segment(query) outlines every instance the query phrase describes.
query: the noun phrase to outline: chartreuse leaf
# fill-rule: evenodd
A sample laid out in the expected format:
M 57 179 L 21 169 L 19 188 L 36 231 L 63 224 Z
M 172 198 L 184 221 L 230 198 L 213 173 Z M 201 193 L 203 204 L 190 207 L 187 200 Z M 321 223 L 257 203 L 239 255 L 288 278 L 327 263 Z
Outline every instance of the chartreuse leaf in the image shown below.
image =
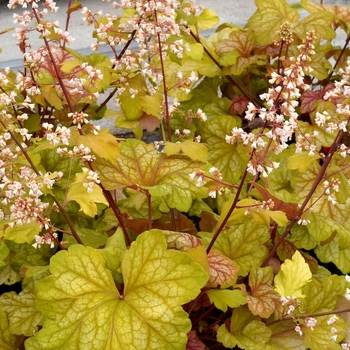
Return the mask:
M 320 12 L 310 14 L 298 23 L 294 28 L 295 33 L 302 39 L 306 39 L 306 34 L 311 31 L 315 31 L 316 38 L 321 39 L 332 40 L 336 35 L 335 31 L 332 28 L 332 22 L 334 18 L 333 14 L 329 12 L 323 11 L 318 11 Z
M 256 224 L 254 221 L 246 219 L 242 224 L 233 226 L 229 229 L 224 231 L 220 234 L 213 247 L 215 249 L 236 262 L 240 267 L 239 275 L 246 276 L 252 267 L 258 268 L 267 254 L 267 249 L 264 244 L 270 239 L 269 230 L 269 226 Z
M 7 264 L 5 263 L 5 259 L 7 258 L 10 253 L 10 251 L 9 249 L 3 240 L 1 240 L 0 243 L 0 271 L 4 268 L 5 268 Z
M 108 203 L 104 196 L 100 187 L 96 183 L 92 187 L 92 193 L 89 193 L 84 185 L 84 183 L 90 182 L 86 178 L 87 173 L 77 173 L 76 175 L 75 182 L 71 184 L 68 190 L 67 195 L 67 201 L 75 201 L 79 204 L 81 208 L 80 210 L 84 212 L 87 216 L 94 217 L 97 213 L 97 208 L 96 203 L 100 203 L 108 205 Z
M 192 43 L 194 44 L 189 44 L 190 51 L 189 49 L 188 54 L 188 55 L 195 60 L 200 61 L 203 57 L 204 50 L 203 46 L 199 43 Z
M 300 173 L 304 173 L 308 170 L 312 163 L 317 162 L 317 161 L 320 157 L 321 156 L 317 153 L 316 152 L 313 156 L 309 156 L 309 152 L 307 151 L 303 151 L 305 152 L 295 154 L 288 158 L 287 163 L 288 169 L 293 170 L 299 170 Z
M 20 335 L 31 336 L 37 331 L 38 327 L 37 327 L 42 317 L 41 313 L 36 309 L 35 304 L 35 295 L 34 291 L 30 288 L 26 288 L 18 295 L 14 292 L 4 293 L 0 298 L 0 307 L 7 313 L 9 320 L 9 327 L 12 334 Z
M 346 335 L 348 328 L 347 324 L 341 317 L 337 316 L 336 322 L 332 324 L 327 324 L 331 316 L 321 316 L 316 318 L 317 322 L 316 326 L 312 329 L 309 327 L 303 327 L 303 332 L 305 335 L 305 342 L 307 346 L 310 350 L 339 350 L 340 348 L 338 343 L 343 340 Z M 332 330 L 336 329 L 336 333 L 332 332 Z M 336 335 L 335 339 L 331 339 Z
M 272 284 L 274 276 L 273 271 L 271 267 L 265 267 L 263 268 L 255 269 L 253 268 L 249 276 L 249 284 L 251 292 L 249 296 L 247 296 L 248 306 L 250 310 L 254 315 L 258 315 L 263 318 L 269 318 L 272 314 L 280 304 L 280 295 L 274 291 Z
M 241 306 L 233 311 L 230 326 L 230 332 L 227 328 L 225 324 L 221 325 L 217 332 L 217 340 L 223 344 L 226 348 L 233 348 L 237 346 L 242 349 L 267 350 L 271 350 L 274 348 L 267 344 L 271 336 L 271 332 L 262 321 L 256 320 L 249 310 L 246 306 Z
M 162 110 L 162 106 L 163 96 L 160 92 L 156 92 L 155 94 L 151 95 L 145 95 L 138 98 L 141 104 L 143 111 L 150 115 L 157 117 L 158 119 L 162 119 L 160 114 Z
M 279 322 L 268 327 L 272 331 L 272 335 L 270 339 L 270 343 L 275 347 L 272 349 L 285 350 L 305 350 L 306 348 L 304 337 L 300 336 L 295 330 L 296 325 L 294 320 L 289 321 Z
M 309 234 L 313 236 L 317 241 L 322 242 L 328 239 L 331 235 L 338 234 L 340 238 L 341 242 L 341 248 L 347 248 L 350 244 L 350 240 L 348 232 L 343 226 L 334 220 L 332 218 L 316 214 L 316 213 L 311 212 L 306 215 L 310 222 L 307 227 Z
M 241 74 L 244 69 L 254 64 L 260 60 L 265 60 L 267 56 L 261 55 L 255 55 L 251 56 L 251 52 L 255 46 L 255 40 L 254 35 L 251 31 L 243 30 L 236 30 L 232 32 L 231 31 L 229 39 L 219 42 L 216 46 L 216 51 L 220 57 L 219 63 L 225 67 L 228 67 L 224 71 L 225 74 L 232 74 L 237 75 Z
M 100 253 L 93 248 L 73 245 L 66 251 L 60 251 L 51 260 L 50 268 L 52 275 L 38 282 L 37 307 L 46 317 L 42 329 L 26 342 L 26 350 L 37 349 L 87 349 L 92 350 L 137 349 L 141 350 L 184 349 L 187 341 L 187 334 L 190 330 L 191 324 L 187 314 L 180 306 L 194 299 L 208 280 L 208 276 L 204 271 L 188 254 L 172 250 L 166 250 L 166 242 L 161 231 L 153 230 L 142 234 L 132 244 L 129 251 L 125 252 L 122 264 L 122 271 L 124 279 L 124 290 L 122 296 L 116 288 L 110 270 L 106 268 L 106 262 Z
M 164 152 L 167 156 L 173 155 L 182 152 L 191 159 L 193 160 L 197 160 L 202 162 L 206 162 L 208 157 L 208 149 L 206 145 L 201 143 L 194 142 L 189 140 L 185 140 L 184 142 L 175 143 L 167 142 L 165 143 Z
M 26 243 L 30 244 L 34 240 L 34 236 L 39 234 L 40 233 L 42 229 L 37 221 L 33 221 L 29 223 L 25 223 L 22 225 L 15 225 L 12 227 L 7 227 L 5 231 L 5 236 L 4 234 L 5 239 L 10 240 L 19 244 Z
M 343 21 L 345 25 L 350 23 L 350 15 L 349 8 L 346 6 L 328 6 L 321 3 L 317 3 L 309 0 L 301 0 L 300 5 L 309 12 L 313 13 L 314 12 L 318 12 L 327 11 L 333 14 L 336 18 L 336 22 L 341 22 L 339 23 L 341 26 Z
M 329 239 L 323 242 L 317 247 L 315 248 L 315 252 L 319 260 L 324 263 L 331 262 L 333 263 L 345 274 L 349 273 L 350 269 L 350 248 L 346 247 L 341 248 L 341 240 L 342 240 L 340 236 L 334 233 Z
M 214 303 L 215 307 L 225 312 L 226 312 L 228 307 L 234 308 L 247 303 L 246 299 L 240 290 L 218 289 L 212 289 L 205 291 L 208 296 L 211 303 Z
M 103 249 L 98 250 L 104 258 L 106 262 L 106 266 L 112 273 L 115 282 L 119 285 L 123 282 L 123 279 L 121 269 L 122 259 L 126 250 L 126 247 L 122 230 L 119 227 L 112 236 L 107 239 L 105 246 Z
M 267 45 L 273 43 L 277 38 L 277 33 L 280 28 L 280 26 L 286 22 L 295 23 L 299 20 L 299 12 L 293 8 L 284 0 L 256 0 L 255 2 L 258 9 L 250 18 L 248 21 L 248 28 L 254 33 L 256 40 L 260 44 L 265 44 Z
M 326 277 L 321 281 L 319 281 L 313 278 L 310 283 L 309 283 L 304 287 L 303 292 L 305 293 L 305 297 L 303 300 L 303 307 L 306 313 L 310 314 L 335 309 L 337 305 L 339 297 L 344 295 L 346 291 L 346 281 L 344 276 L 331 275 Z
M 312 277 L 312 274 L 308 265 L 304 259 L 298 251 L 296 251 L 291 260 L 287 259 L 284 262 L 281 266 L 280 272 L 275 276 L 275 289 L 280 295 L 285 297 L 290 296 L 290 297 L 294 296 L 298 298 L 302 298 L 305 296 L 302 291 L 303 287 L 309 283 Z
M 87 131 L 82 135 L 78 133 L 72 133 L 73 135 L 70 140 L 70 144 L 73 145 L 78 146 L 82 144 L 87 147 L 88 147 L 98 156 L 113 163 L 120 152 L 120 148 L 119 144 L 117 140 L 114 136 L 109 133 L 109 129 L 104 129 L 99 131 L 97 135 Z
M 230 135 L 233 127 L 238 126 L 236 121 L 232 116 L 223 115 L 215 117 L 202 124 L 199 129 L 199 132 L 202 137 L 202 141 L 209 145 L 209 149 L 208 162 L 220 170 L 222 175 L 225 180 L 234 183 L 238 180 L 244 171 L 249 158 L 249 154 L 246 148 L 240 143 L 232 145 L 224 142 L 226 135 Z
M 135 139 L 130 139 L 121 145 L 121 153 L 114 164 L 109 163 L 101 159 L 96 161 L 95 166 L 106 189 L 110 190 L 127 187 L 138 186 L 148 190 L 152 197 L 162 197 L 165 201 L 168 207 L 177 209 L 181 211 L 188 211 L 191 206 L 193 199 L 207 197 L 207 193 L 204 187 L 196 188 L 196 182 L 190 179 L 189 174 L 199 169 L 202 165 L 202 163 L 192 161 L 182 156 L 172 156 L 168 157 L 164 154 L 154 149 L 154 146 Z
M 142 102 L 139 98 L 146 96 L 147 87 L 145 80 L 142 74 L 135 75 L 135 77 L 128 79 L 128 88 L 120 96 L 120 100 L 121 108 L 125 115 L 127 121 L 134 121 L 140 119 L 143 113 L 143 107 Z M 137 95 L 133 96 L 135 95 L 131 92 L 137 90 Z
M 202 12 L 197 18 L 197 25 L 199 29 L 206 30 L 210 29 L 216 26 L 219 22 L 219 18 L 215 13 L 215 12 L 208 8 L 205 8 Z
M 10 332 L 7 317 L 5 313 L 1 308 L 0 310 L 0 349 L 5 350 L 16 350 L 17 348 L 15 345 L 16 339 L 14 335 Z

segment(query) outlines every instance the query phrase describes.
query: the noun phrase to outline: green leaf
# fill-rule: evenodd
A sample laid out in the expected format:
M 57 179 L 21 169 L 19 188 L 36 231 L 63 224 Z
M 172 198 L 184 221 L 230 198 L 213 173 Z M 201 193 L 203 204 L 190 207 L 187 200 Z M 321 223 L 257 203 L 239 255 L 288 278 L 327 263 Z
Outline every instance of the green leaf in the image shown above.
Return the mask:
M 122 296 L 116 288 L 110 270 L 106 268 L 106 264 L 101 254 L 92 248 L 73 245 L 66 251 L 61 251 L 52 258 L 50 266 L 52 275 L 38 282 L 37 307 L 46 317 L 42 329 L 25 342 L 27 350 L 40 349 L 81 349 L 98 350 L 119 349 L 172 350 L 185 348 L 191 325 L 187 315 L 180 306 L 194 299 L 207 281 L 208 276 L 204 271 L 188 254 L 172 250 L 166 250 L 166 242 L 161 231 L 154 230 L 141 234 L 124 255 L 122 266 L 124 281 L 124 290 Z
M 9 327 L 8 321 L 5 313 L 1 308 L 0 311 L 0 348 L 3 350 L 16 350 L 18 346 L 15 346 L 16 339 L 14 335 L 10 332 Z
M 35 293 L 31 288 L 27 288 L 18 295 L 14 292 L 4 293 L 0 298 L 0 307 L 8 314 L 9 320 L 9 328 L 12 334 L 20 335 L 31 336 L 38 330 L 38 325 L 42 317 L 41 313 L 36 309 L 35 304 Z
M 238 181 L 245 169 L 249 158 L 249 154 L 246 148 L 240 143 L 232 145 L 225 142 L 225 136 L 231 134 L 232 128 L 237 126 L 236 120 L 230 116 L 223 115 L 213 118 L 200 126 L 199 132 L 202 137 L 202 141 L 208 144 L 209 147 L 208 162 L 220 170 L 224 179 L 225 180 L 234 183 Z
M 206 30 L 210 29 L 214 27 L 219 23 L 219 18 L 216 14 L 215 12 L 208 8 L 205 8 L 202 12 L 197 18 L 197 25 L 199 29 Z
M 200 188 L 196 187 L 196 182 L 190 179 L 189 174 L 197 170 L 201 167 L 202 163 L 192 161 L 182 156 L 172 156 L 168 157 L 164 154 L 156 150 L 152 144 L 146 144 L 140 140 L 130 139 L 121 145 L 121 153 L 114 164 L 101 160 L 95 161 L 95 168 L 99 172 L 101 181 L 107 190 L 136 186 L 149 190 L 150 194 L 155 197 L 163 197 L 168 207 L 177 209 L 181 211 L 188 211 L 192 203 L 192 199 L 207 197 L 207 192 L 204 187 Z
M 263 268 L 255 269 L 253 268 L 249 276 L 249 283 L 251 294 L 247 298 L 248 306 L 253 315 L 258 315 L 263 318 L 269 318 L 272 314 L 280 304 L 280 298 L 279 294 L 274 291 L 272 284 L 274 276 L 273 271 L 271 267 L 265 267 Z
M 203 162 L 203 163 L 207 161 L 208 155 L 208 147 L 204 144 L 195 142 L 188 140 L 183 141 L 185 142 L 175 143 L 167 142 L 165 143 L 164 152 L 167 156 L 174 155 L 174 154 L 182 152 L 189 157 L 189 158 L 193 160 L 197 160 Z
M 96 203 L 100 203 L 104 204 L 108 206 L 108 203 L 104 196 L 101 188 L 95 183 L 92 187 L 92 193 L 88 192 L 86 187 L 82 184 L 89 182 L 89 180 L 86 180 L 87 173 L 77 173 L 75 181 L 69 188 L 67 194 L 67 201 L 71 201 L 73 200 L 77 202 L 80 206 L 80 210 L 84 212 L 87 216 L 94 217 L 97 213 L 97 208 Z
M 287 259 L 284 262 L 281 266 L 280 272 L 276 275 L 275 280 L 275 289 L 280 295 L 285 297 L 290 296 L 290 297 L 294 296 L 298 298 L 302 298 L 305 296 L 302 291 L 303 287 L 309 283 L 312 277 L 312 274 L 308 265 L 304 259 L 298 251 L 296 251 L 291 260 Z
M 257 43 L 266 45 L 271 44 L 277 39 L 277 33 L 279 30 L 281 25 L 286 22 L 293 23 L 297 22 L 299 18 L 299 14 L 297 10 L 293 8 L 284 0 L 255 0 L 258 9 L 250 18 L 248 21 L 248 28 L 254 33 Z
M 25 223 L 22 225 L 15 225 L 12 227 L 9 226 L 5 231 L 5 236 L 4 234 L 5 239 L 10 240 L 19 244 L 23 243 L 27 243 L 29 244 L 33 242 L 34 238 L 35 235 L 39 235 L 42 229 L 38 222 L 37 221 L 33 221 L 29 223 Z
M 220 234 L 213 247 L 220 252 L 236 262 L 241 268 L 239 272 L 240 275 L 244 276 L 248 274 L 252 267 L 258 268 L 267 254 L 267 247 L 264 245 L 270 238 L 268 225 L 259 225 L 250 220 L 245 220 L 242 224 L 233 226 L 229 229 L 224 231 Z
M 212 289 L 205 291 L 208 296 L 211 303 L 214 303 L 215 307 L 225 312 L 226 312 L 228 307 L 234 308 L 247 303 L 246 299 L 240 290 L 217 289 Z

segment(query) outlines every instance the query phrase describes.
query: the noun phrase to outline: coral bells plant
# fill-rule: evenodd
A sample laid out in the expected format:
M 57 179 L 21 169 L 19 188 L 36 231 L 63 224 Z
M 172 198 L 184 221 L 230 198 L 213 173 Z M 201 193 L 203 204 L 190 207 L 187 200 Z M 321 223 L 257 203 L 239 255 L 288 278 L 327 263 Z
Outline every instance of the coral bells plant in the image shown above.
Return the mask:
M 350 40 L 350 8 L 325 5 L 303 0 L 300 5 L 308 14 L 304 18 L 284 0 L 256 0 L 257 9 L 244 28 L 228 23 L 220 24 L 215 13 L 188 0 L 126 0 L 102 5 L 105 12 L 94 13 L 77 1 L 62 2 L 60 10 L 52 0 L 10 0 L 8 8 L 23 7 L 14 15 L 15 29 L 13 44 L 23 53 L 23 67 L 16 71 L 7 68 L 0 70 L 0 277 L 1 290 L 0 303 L 0 348 L 36 350 L 76 349 L 97 350 L 230 349 L 261 350 L 350 349 L 350 204 L 349 200 L 350 160 L 350 68 L 348 44 Z M 85 55 L 70 48 L 75 33 L 69 33 L 72 14 L 81 16 L 91 33 L 91 54 Z M 98 126 L 100 118 L 115 117 L 116 127 L 129 129 L 135 137 L 124 139 Z M 48 12 L 65 11 L 67 19 L 64 27 L 47 19 Z M 43 41 L 40 48 L 32 49 L 28 33 L 34 32 Z M 150 131 L 157 133 L 157 142 L 144 141 Z M 339 46 L 332 41 L 345 32 L 345 42 Z M 11 31 L 1 27 L 1 35 L 9 37 Z

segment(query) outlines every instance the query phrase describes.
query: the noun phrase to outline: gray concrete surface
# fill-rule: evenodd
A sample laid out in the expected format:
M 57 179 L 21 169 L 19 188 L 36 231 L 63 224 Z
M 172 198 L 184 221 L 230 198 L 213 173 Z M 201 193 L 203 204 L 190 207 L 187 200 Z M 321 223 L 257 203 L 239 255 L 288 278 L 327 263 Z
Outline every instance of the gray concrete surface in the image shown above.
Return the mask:
M 240 26 L 244 26 L 248 18 L 255 12 L 256 8 L 254 0 L 197 0 L 195 4 L 201 4 L 214 10 L 219 16 L 222 22 L 230 22 Z M 91 37 L 91 33 L 92 29 L 84 24 L 80 11 L 72 13 L 69 31 L 71 35 L 75 37 L 75 41 L 70 47 L 75 50 L 82 50 L 85 52 L 89 51 L 90 45 L 94 41 Z M 0 36 L 0 47 L 4 51 L 0 55 L 0 68 L 6 66 L 12 67 L 19 63 L 14 61 L 21 59 L 21 54 L 19 49 L 16 45 L 16 41 L 13 37 L 13 32 L 11 32 Z M 21 13 L 22 9 L 11 10 L 6 7 L 7 1 L 0 0 L 0 32 L 7 28 L 14 27 L 12 16 L 13 12 Z M 103 2 L 100 0 L 80 0 L 82 5 L 96 12 L 101 10 L 105 13 L 113 13 L 112 2 Z M 56 2 L 60 9 L 57 13 L 48 15 L 48 19 L 53 20 L 59 20 L 62 29 L 64 28 L 66 15 L 67 0 L 58 0 Z M 33 50 L 42 45 L 37 32 L 33 31 L 30 40 Z M 297 0 L 289 0 L 289 3 L 297 3 Z
M 256 11 L 255 0 L 196 0 L 196 4 L 201 4 L 214 10 L 219 16 L 222 22 L 229 22 L 237 25 L 244 26 L 248 18 Z M 70 47 L 75 50 L 78 50 L 86 54 L 90 52 L 90 45 L 95 41 L 91 36 L 92 28 L 86 26 L 79 11 L 72 13 L 69 29 L 70 34 L 75 38 L 75 42 L 72 43 Z M 0 55 L 0 68 L 8 66 L 15 68 L 20 66 L 22 56 L 20 51 L 13 36 L 13 31 L 0 36 L 0 47 L 3 51 Z M 17 26 L 13 22 L 13 12 L 22 13 L 23 9 L 19 8 L 15 10 L 6 8 L 8 1 L 0 0 L 0 32 L 8 28 Z M 80 0 L 81 4 L 95 12 L 101 10 L 105 13 L 113 13 L 112 1 L 90 0 Z M 57 13 L 47 15 L 49 20 L 59 21 L 62 29 L 65 27 L 67 0 L 55 0 L 60 9 Z M 42 45 L 42 41 L 40 40 L 37 32 L 33 31 L 29 38 L 33 50 Z M 322 0 L 325 5 L 350 5 L 350 0 Z M 291 4 L 298 4 L 299 0 L 286 0 Z M 313 0 L 318 2 L 320 0 Z

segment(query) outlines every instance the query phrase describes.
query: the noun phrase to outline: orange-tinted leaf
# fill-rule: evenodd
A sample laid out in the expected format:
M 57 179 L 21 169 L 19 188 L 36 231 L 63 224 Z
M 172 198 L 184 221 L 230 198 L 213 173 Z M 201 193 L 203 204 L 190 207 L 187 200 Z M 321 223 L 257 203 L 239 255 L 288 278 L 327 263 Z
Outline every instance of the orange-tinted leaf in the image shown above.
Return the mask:
M 285 0 L 256 0 L 255 2 L 258 8 L 258 10 L 252 15 L 248 21 L 248 25 L 251 30 L 254 31 L 256 41 L 260 44 L 270 44 L 277 39 L 277 33 L 282 25 L 286 22 L 292 23 L 296 23 L 300 16 L 297 10 L 293 9 Z
M 221 254 L 215 250 L 211 250 L 208 255 L 208 259 L 210 271 L 210 277 L 207 285 L 214 288 L 220 285 L 222 287 L 228 287 L 234 285 L 236 281 L 238 274 L 239 266 L 229 258 Z
M 191 248 L 195 248 L 203 245 L 201 239 L 193 235 L 185 233 L 180 232 L 168 231 L 163 231 L 163 233 L 167 242 L 168 248 L 171 249 L 176 249 L 182 251 L 186 251 Z
M 237 30 L 230 33 L 230 38 L 226 40 L 219 42 L 216 46 L 216 52 L 221 56 L 236 50 L 239 52 L 240 56 L 248 58 L 250 53 L 253 49 L 255 45 L 254 35 L 250 32 L 245 31 L 241 30 Z
M 186 346 L 186 350 L 206 350 L 208 349 L 200 340 L 197 335 L 195 331 L 194 332 L 193 330 L 188 333 L 188 341 Z
M 235 95 L 231 102 L 230 110 L 233 115 L 239 114 L 243 114 L 246 110 L 247 106 L 250 101 L 246 96 L 242 95 Z
M 180 232 L 183 232 L 187 234 L 196 234 L 197 230 L 192 221 L 184 215 L 180 213 L 177 213 L 178 216 L 176 220 L 175 219 L 176 230 Z M 169 215 L 162 215 L 162 217 L 153 223 L 153 228 L 157 228 L 163 230 L 173 230 L 173 224 Z
M 319 92 L 311 91 L 312 90 L 307 90 L 305 91 L 304 91 L 300 98 L 301 100 L 301 110 L 300 108 L 301 113 L 310 113 L 312 110 L 314 103 L 321 98 L 319 94 Z
M 199 224 L 200 228 L 201 231 L 210 232 L 212 232 L 215 227 L 217 223 L 217 221 L 215 218 L 214 214 L 206 211 L 203 211 L 201 214 L 201 220 Z
M 249 284 L 251 291 L 251 295 L 247 297 L 248 306 L 250 310 L 254 315 L 258 315 L 263 318 L 267 318 L 271 316 L 274 311 L 281 305 L 280 301 L 280 297 L 278 293 L 274 291 L 274 287 L 272 286 L 273 278 L 274 278 L 273 271 L 271 267 L 264 267 L 257 270 L 253 269 L 252 270 L 249 277 Z
M 191 179 L 189 174 L 199 169 L 204 164 L 196 162 L 182 156 L 172 156 L 168 157 L 164 154 L 156 150 L 152 144 L 146 144 L 139 140 L 133 139 L 129 139 L 121 145 L 120 155 L 117 158 L 114 164 L 108 162 L 103 159 L 97 159 L 95 163 L 95 168 L 99 173 L 101 181 L 107 190 L 119 189 L 126 187 L 140 187 L 148 190 L 152 197 L 162 199 L 169 208 L 175 208 L 181 211 L 187 212 L 190 208 L 193 200 L 197 198 L 203 198 L 207 196 L 207 191 L 205 187 L 197 187 L 196 182 Z
M 77 59 L 72 55 L 72 54 L 60 47 L 52 46 L 50 46 L 50 50 L 55 64 L 59 67 L 64 63 L 66 63 L 69 61 Z M 51 75 L 57 79 L 57 75 L 53 64 L 51 60 L 49 55 L 44 55 L 43 53 L 43 61 L 40 65 L 40 68 L 41 67 L 50 73 Z M 47 51 L 45 50 L 47 49 L 44 48 L 40 49 L 39 50 Z M 62 73 L 61 69 L 59 73 Z
M 133 232 L 138 235 L 147 230 L 148 228 L 148 219 L 144 219 L 140 218 L 141 219 L 130 219 L 126 220 L 124 224 L 126 228 L 130 229 Z
M 281 260 L 283 261 L 287 259 L 291 259 L 294 254 L 297 250 L 297 249 L 294 244 L 290 241 L 286 239 L 279 245 L 279 246 L 277 250 L 277 254 L 280 259 Z
M 154 116 L 145 113 L 144 112 L 142 116 L 139 120 L 139 124 L 145 129 L 150 132 L 151 131 L 153 131 L 160 125 L 161 121 L 161 120 Z
M 73 4 L 71 5 L 67 11 L 67 14 L 71 14 L 73 12 L 77 11 L 82 8 L 82 6 L 80 2 L 78 1 L 80 0 L 75 0 Z
M 314 12 L 327 11 L 335 15 L 337 20 L 338 19 L 350 24 L 350 7 L 340 6 L 329 6 L 307 0 L 302 0 L 300 3 L 301 6 L 309 12 Z
M 269 200 L 271 199 L 274 203 L 273 211 L 274 210 L 276 210 L 283 211 L 286 215 L 289 220 L 293 219 L 298 211 L 298 205 L 295 203 L 291 203 L 285 202 L 279 199 L 274 196 L 265 188 L 254 182 L 254 186 L 263 197 L 265 201 Z
M 13 28 L 8 28 L 2 31 L 0 31 L 0 35 L 4 34 L 13 30 L 15 29 Z

